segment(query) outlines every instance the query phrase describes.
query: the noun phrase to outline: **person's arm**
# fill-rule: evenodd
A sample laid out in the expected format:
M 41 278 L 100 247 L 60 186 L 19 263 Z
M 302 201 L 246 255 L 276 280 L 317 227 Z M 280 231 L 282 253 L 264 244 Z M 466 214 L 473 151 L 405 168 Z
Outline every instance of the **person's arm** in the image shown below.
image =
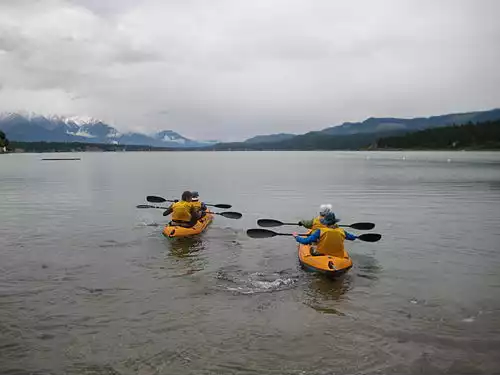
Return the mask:
M 311 229 L 313 225 L 313 221 L 314 219 L 310 220 L 303 220 L 299 221 L 299 225 L 309 229 Z
M 201 204 L 201 209 L 202 211 L 206 211 L 207 209 L 207 207 L 205 203 L 203 201 Z
M 163 216 L 167 216 L 173 212 L 172 205 L 170 207 L 169 206 L 165 212 L 164 210 Z
M 190 214 L 191 218 L 189 222 L 190 222 L 190 225 L 194 225 L 197 222 L 201 215 L 201 211 L 193 205 L 192 205 L 190 209 Z
M 295 235 L 294 236 L 297 242 L 300 243 L 304 245 L 308 245 L 318 241 L 320 237 L 321 231 L 318 229 L 309 236 L 304 238 L 305 237 L 302 237 Z
M 346 239 L 351 241 L 355 241 L 353 240 L 357 239 L 357 236 L 344 230 L 345 236 Z
M 191 204 L 190 211 L 191 217 L 193 217 L 197 215 L 198 213 L 198 208 L 196 206 L 192 205 Z

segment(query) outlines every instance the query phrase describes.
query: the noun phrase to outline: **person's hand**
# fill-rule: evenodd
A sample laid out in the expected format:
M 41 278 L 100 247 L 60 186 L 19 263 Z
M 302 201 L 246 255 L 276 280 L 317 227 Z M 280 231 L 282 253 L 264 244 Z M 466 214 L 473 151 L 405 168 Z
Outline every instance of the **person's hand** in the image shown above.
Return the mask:
M 298 235 L 298 234 L 299 233 L 295 232 L 292 234 L 295 239 Z
M 303 222 L 301 221 L 299 221 L 298 224 L 300 226 L 304 226 Z
M 168 211 L 164 211 L 163 214 L 163 216 L 168 216 Z

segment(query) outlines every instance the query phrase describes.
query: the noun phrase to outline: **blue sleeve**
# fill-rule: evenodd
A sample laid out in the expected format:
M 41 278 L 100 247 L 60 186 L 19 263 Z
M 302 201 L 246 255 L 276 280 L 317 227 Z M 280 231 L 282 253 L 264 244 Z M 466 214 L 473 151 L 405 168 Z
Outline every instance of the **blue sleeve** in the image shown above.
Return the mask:
M 296 241 L 302 244 L 307 245 L 308 245 L 319 240 L 321 232 L 320 230 L 317 230 L 314 232 L 309 236 L 304 238 L 305 237 L 299 237 L 301 236 L 296 237 Z
M 354 241 L 357 237 L 357 236 L 344 230 L 345 236 L 346 234 L 346 239 L 352 241 Z

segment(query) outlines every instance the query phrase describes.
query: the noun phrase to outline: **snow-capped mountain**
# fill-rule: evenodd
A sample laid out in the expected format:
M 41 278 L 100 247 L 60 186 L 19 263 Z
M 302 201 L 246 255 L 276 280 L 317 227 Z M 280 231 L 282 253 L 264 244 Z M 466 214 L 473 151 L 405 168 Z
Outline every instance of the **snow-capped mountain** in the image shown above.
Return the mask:
M 153 137 L 156 138 L 154 139 L 164 142 L 174 142 L 179 144 L 180 145 L 186 145 L 193 141 L 189 140 L 191 139 L 186 138 L 171 130 L 167 130 L 156 133 Z
M 99 123 L 101 120 L 92 117 L 86 116 L 82 116 L 62 117 L 62 118 L 59 116 L 60 119 L 67 124 L 75 124 L 79 126 L 86 125 L 90 125 Z
M 51 116 L 43 116 L 32 113 L 24 112 L 22 113 L 0 113 L 0 129 L 5 132 L 10 140 L 17 141 L 75 142 L 106 143 L 136 145 L 145 145 L 161 147 L 199 147 L 213 144 L 213 142 L 193 141 L 171 130 L 165 130 L 152 135 L 137 133 L 121 133 L 115 128 L 96 118 L 79 116 L 67 117 L 55 115 Z

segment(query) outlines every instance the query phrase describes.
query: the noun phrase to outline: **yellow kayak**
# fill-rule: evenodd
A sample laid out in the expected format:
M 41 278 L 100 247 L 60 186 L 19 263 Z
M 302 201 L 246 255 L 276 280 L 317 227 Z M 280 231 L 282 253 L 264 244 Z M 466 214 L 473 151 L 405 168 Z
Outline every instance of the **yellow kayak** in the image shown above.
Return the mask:
M 168 224 L 164 227 L 163 233 L 166 237 L 171 238 L 184 237 L 191 236 L 199 234 L 205 230 L 208 225 L 212 222 L 214 215 L 211 213 L 206 213 L 206 215 L 202 218 L 192 227 L 188 228 L 180 226 L 175 226 Z
M 353 263 L 348 253 L 344 251 L 344 257 L 336 257 L 328 255 L 313 256 L 310 252 L 311 250 L 311 245 L 305 245 L 299 244 L 298 249 L 298 253 L 299 261 L 302 267 L 307 270 L 321 273 L 333 277 L 339 276 L 347 272 L 352 267 Z

